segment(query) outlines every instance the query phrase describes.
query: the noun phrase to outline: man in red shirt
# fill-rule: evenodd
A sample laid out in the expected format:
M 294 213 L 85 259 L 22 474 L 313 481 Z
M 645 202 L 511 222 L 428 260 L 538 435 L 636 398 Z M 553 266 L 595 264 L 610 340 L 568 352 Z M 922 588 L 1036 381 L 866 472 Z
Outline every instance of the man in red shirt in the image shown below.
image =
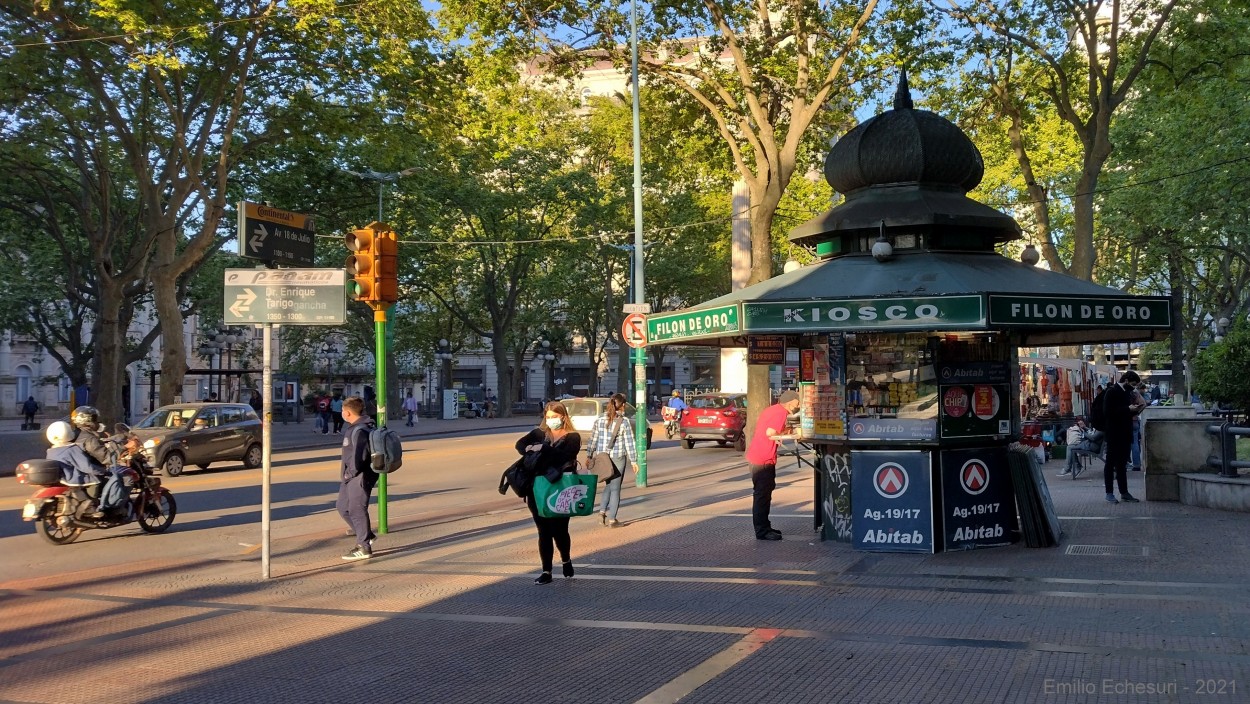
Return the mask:
M 776 403 L 763 410 L 758 417 L 751 442 L 748 446 L 745 455 L 751 473 L 753 488 L 752 518 L 757 539 L 774 541 L 783 539 L 781 532 L 772 528 L 769 519 L 772 495 L 776 482 L 776 465 L 779 442 L 773 436 L 785 434 L 788 416 L 799 409 L 799 397 L 795 391 L 787 390 L 779 396 Z

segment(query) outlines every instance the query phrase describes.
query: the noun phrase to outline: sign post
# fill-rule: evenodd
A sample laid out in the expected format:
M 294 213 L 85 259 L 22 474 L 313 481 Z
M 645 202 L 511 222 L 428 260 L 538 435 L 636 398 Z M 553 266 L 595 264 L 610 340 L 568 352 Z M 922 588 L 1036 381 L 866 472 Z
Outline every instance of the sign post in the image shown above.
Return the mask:
M 343 270 L 332 269 L 228 269 L 224 271 L 223 302 L 225 324 L 259 324 L 263 327 L 262 416 L 262 487 L 261 532 L 262 579 L 270 578 L 272 431 L 273 400 L 271 342 L 273 323 L 290 323 L 304 325 L 342 325 L 345 321 L 345 275 Z
M 645 312 L 629 312 L 622 323 L 622 340 L 632 348 L 635 373 L 635 432 L 636 452 L 638 459 L 638 471 L 635 478 L 637 487 L 647 487 L 646 429 L 648 424 L 647 411 L 645 364 L 646 360 L 647 326 Z

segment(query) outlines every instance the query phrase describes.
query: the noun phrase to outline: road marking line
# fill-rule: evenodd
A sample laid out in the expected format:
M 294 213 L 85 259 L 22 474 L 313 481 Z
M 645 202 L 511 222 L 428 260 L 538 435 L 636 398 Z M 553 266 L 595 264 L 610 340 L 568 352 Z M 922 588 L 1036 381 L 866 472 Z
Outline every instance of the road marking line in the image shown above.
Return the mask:
M 767 629 L 755 629 L 728 648 L 720 652 L 638 700 L 638 704 L 667 704 L 679 701 L 760 649 L 782 633 L 781 629 L 769 628 Z

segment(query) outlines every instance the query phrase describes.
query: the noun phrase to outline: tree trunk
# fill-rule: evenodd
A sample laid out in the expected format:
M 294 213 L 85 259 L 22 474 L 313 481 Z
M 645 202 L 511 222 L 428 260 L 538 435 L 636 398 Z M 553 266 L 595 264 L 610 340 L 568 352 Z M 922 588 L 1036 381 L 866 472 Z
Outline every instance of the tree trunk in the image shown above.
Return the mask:
M 1094 190 L 1097 186 L 1099 165 L 1087 164 L 1081 177 L 1078 181 L 1073 201 L 1074 218 L 1072 263 L 1067 272 L 1071 275 L 1082 280 L 1091 281 L 1096 256 L 1093 239 L 1094 227 Z
M 767 280 L 773 276 L 771 228 L 775 211 L 779 203 L 784 187 L 772 182 L 761 187 L 751 184 L 751 223 L 752 255 L 751 270 L 748 286 Z M 749 365 L 747 375 L 747 421 L 745 431 L 748 441 L 752 438 L 759 413 L 773 403 L 769 374 L 769 365 Z
M 91 385 L 94 406 L 99 410 L 101 422 L 109 425 L 122 419 L 123 408 L 121 400 L 123 344 L 124 334 L 119 317 L 123 302 L 121 289 L 117 282 L 105 272 L 97 277 L 99 307 L 95 355 Z
M 496 368 L 497 373 L 495 385 L 496 399 L 494 407 L 497 417 L 511 417 L 513 384 L 511 378 L 508 351 L 502 343 L 492 345 L 492 355 Z M 503 336 L 496 336 L 495 340 L 503 340 Z
M 173 404 L 182 392 L 187 365 L 186 345 L 183 332 L 184 327 L 181 308 L 177 299 L 177 275 L 173 268 L 176 255 L 174 237 L 159 237 L 151 275 L 157 318 L 162 321 L 161 369 L 159 405 Z

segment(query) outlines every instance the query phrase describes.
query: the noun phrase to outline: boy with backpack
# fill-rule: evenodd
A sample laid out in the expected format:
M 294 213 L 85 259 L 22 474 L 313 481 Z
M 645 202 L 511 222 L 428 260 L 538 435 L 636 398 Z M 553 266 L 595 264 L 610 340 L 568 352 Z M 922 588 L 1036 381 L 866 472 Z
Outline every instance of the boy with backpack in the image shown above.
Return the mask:
M 336 509 L 356 538 L 356 546 L 342 556 L 344 560 L 360 560 L 372 557 L 372 543 L 376 536 L 371 529 L 368 507 L 372 490 L 377 482 L 378 474 L 373 471 L 371 458 L 370 435 L 374 428 L 373 420 L 364 415 L 364 402 L 361 398 L 353 396 L 344 400 L 342 414 L 347 425 L 343 435 L 340 471 L 340 484 L 336 505 Z

